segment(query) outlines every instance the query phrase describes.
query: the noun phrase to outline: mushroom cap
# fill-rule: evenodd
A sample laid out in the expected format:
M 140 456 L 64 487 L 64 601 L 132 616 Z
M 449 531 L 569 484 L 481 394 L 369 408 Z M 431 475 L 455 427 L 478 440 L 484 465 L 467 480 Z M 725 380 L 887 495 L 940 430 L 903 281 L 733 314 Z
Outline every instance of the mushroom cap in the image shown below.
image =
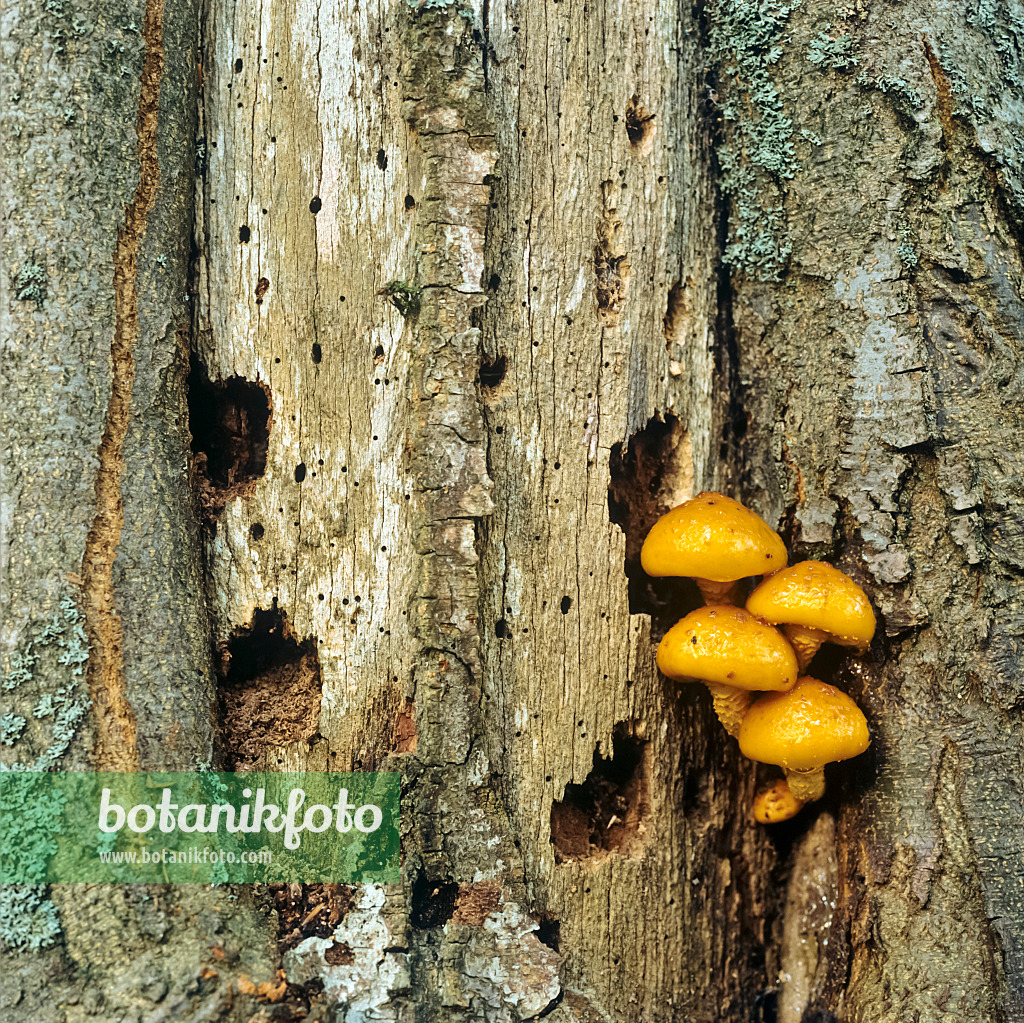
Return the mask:
M 711 606 L 695 610 L 673 626 L 662 639 L 657 651 L 657 666 L 668 677 L 679 680 L 699 679 L 747 690 L 780 691 L 792 688 L 798 676 L 796 656 L 787 639 L 776 629 L 742 609 L 730 606 Z
M 646 537 L 641 552 L 641 564 L 649 576 L 681 576 L 727 582 L 775 571 L 787 565 L 788 555 L 783 540 L 762 519 L 735 500 L 715 492 L 704 492 L 674 508 L 658 519 Z
M 754 701 L 743 720 L 738 737 L 740 750 L 746 757 L 759 762 L 775 764 L 792 771 L 809 771 L 831 762 L 847 759 L 864 752 L 871 743 L 865 716 L 852 698 L 836 688 L 809 677 L 803 677 L 788 692 L 765 695 Z
M 746 605 L 750 612 L 774 624 L 786 623 L 820 630 L 829 634 L 834 643 L 866 650 L 874 633 L 876 622 L 869 600 L 863 590 L 843 572 L 824 562 L 804 561 L 784 569 L 765 579 L 754 589 Z
M 754 799 L 753 808 L 754 819 L 760 823 L 776 823 L 788 820 L 795 816 L 805 805 L 804 801 L 794 796 L 785 780 L 781 778 L 770 787 L 759 792 Z

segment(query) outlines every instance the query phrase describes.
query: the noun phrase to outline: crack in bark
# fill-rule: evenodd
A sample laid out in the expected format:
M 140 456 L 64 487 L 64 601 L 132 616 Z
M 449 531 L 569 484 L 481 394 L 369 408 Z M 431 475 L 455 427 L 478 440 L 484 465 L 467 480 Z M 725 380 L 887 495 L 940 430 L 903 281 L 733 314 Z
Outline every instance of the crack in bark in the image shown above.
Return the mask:
M 135 715 L 124 694 L 123 638 L 121 621 L 116 610 L 112 573 L 125 517 L 121 492 L 125 466 L 123 448 L 129 425 L 135 368 L 134 353 L 139 328 L 137 282 L 139 249 L 159 187 L 160 171 L 156 147 L 160 87 L 164 69 L 163 26 L 163 0 L 147 0 L 142 34 L 146 44 L 136 128 L 140 172 L 138 184 L 118 236 L 114 259 L 115 324 L 111 347 L 111 387 L 104 432 L 98 454 L 100 463 L 95 486 L 96 512 L 86 543 L 82 567 L 86 627 L 90 642 L 88 682 L 98 728 L 94 759 L 100 769 L 132 770 L 138 767 Z

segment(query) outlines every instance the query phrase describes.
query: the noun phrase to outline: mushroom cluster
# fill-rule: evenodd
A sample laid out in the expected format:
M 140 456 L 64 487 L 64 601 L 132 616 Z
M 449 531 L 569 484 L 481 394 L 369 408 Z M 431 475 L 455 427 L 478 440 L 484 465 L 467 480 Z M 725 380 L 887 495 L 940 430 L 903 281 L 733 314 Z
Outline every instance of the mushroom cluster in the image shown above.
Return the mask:
M 875 630 L 875 617 L 865 592 L 845 574 L 825 562 L 806 561 L 787 567 L 788 553 L 781 538 L 762 519 L 735 500 L 718 493 L 704 492 L 664 514 L 649 531 L 641 551 L 641 564 L 648 575 L 693 577 L 707 605 L 688 614 L 665 634 L 657 650 L 657 666 L 669 679 L 702 682 L 711 690 L 715 712 L 729 734 L 737 738 L 741 752 L 750 759 L 780 766 L 786 776 L 756 796 L 753 817 L 763 824 L 791 819 L 805 804 L 824 795 L 824 764 L 857 756 L 871 744 L 866 719 L 854 700 L 837 688 L 803 674 L 822 643 L 829 642 L 866 652 Z M 736 606 L 744 579 L 763 575 L 743 607 Z

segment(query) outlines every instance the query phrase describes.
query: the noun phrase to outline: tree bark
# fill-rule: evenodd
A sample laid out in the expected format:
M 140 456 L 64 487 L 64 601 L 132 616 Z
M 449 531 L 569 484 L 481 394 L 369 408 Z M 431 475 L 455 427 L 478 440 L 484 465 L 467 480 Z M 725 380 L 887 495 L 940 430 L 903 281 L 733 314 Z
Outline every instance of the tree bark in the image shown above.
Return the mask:
M 1024 528 L 1021 506 L 1021 12 L 1017 3 L 950 4 L 932 11 L 859 0 L 840 10 L 713 0 L 701 7 L 540 4 L 363 7 L 156 0 L 128 11 L 50 1 L 13 8 L 5 41 L 4 345 L 4 655 L 8 672 L 32 660 L 31 680 L 10 691 L 27 730 L 2 758 L 79 769 L 399 770 L 403 776 L 403 883 L 332 892 L 237 886 L 52 886 L 61 932 L 48 931 L 43 893 L 16 893 L 4 905 L 12 978 L 0 1001 L 10 1019 L 635 1020 L 1024 1020 L 1019 654 Z M 653 662 L 659 636 L 700 599 L 691 582 L 645 578 L 638 547 L 659 513 L 712 486 L 743 500 L 783 533 L 795 560 L 824 557 L 858 579 L 879 612 L 879 634 L 865 659 L 822 651 L 810 672 L 850 692 L 869 716 L 870 753 L 829 770 L 826 797 L 772 832 L 751 822 L 751 797 L 772 772 L 745 761 L 714 719 L 704 687 L 669 683 Z M 42 692 L 65 687 L 93 701 L 69 744 L 30 715 Z M 329 896 L 352 962 L 331 965 L 303 918 Z

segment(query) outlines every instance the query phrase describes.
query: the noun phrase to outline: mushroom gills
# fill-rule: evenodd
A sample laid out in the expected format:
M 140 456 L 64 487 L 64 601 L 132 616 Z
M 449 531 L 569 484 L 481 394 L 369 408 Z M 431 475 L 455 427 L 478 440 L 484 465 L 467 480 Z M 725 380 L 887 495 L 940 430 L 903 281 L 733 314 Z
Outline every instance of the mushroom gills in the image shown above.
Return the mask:
M 807 667 L 822 644 L 830 639 L 830 634 L 823 630 L 795 624 L 785 624 L 783 630 L 792 645 L 797 656 L 799 668 L 801 672 Z
M 738 735 L 742 721 L 754 697 L 752 692 L 723 684 L 705 681 L 706 685 L 713 697 L 713 707 L 718 718 L 728 733 L 734 737 Z
M 795 798 L 804 802 L 810 802 L 818 800 L 824 795 L 825 787 L 824 766 L 801 771 L 784 768 L 787 783 L 790 791 Z

